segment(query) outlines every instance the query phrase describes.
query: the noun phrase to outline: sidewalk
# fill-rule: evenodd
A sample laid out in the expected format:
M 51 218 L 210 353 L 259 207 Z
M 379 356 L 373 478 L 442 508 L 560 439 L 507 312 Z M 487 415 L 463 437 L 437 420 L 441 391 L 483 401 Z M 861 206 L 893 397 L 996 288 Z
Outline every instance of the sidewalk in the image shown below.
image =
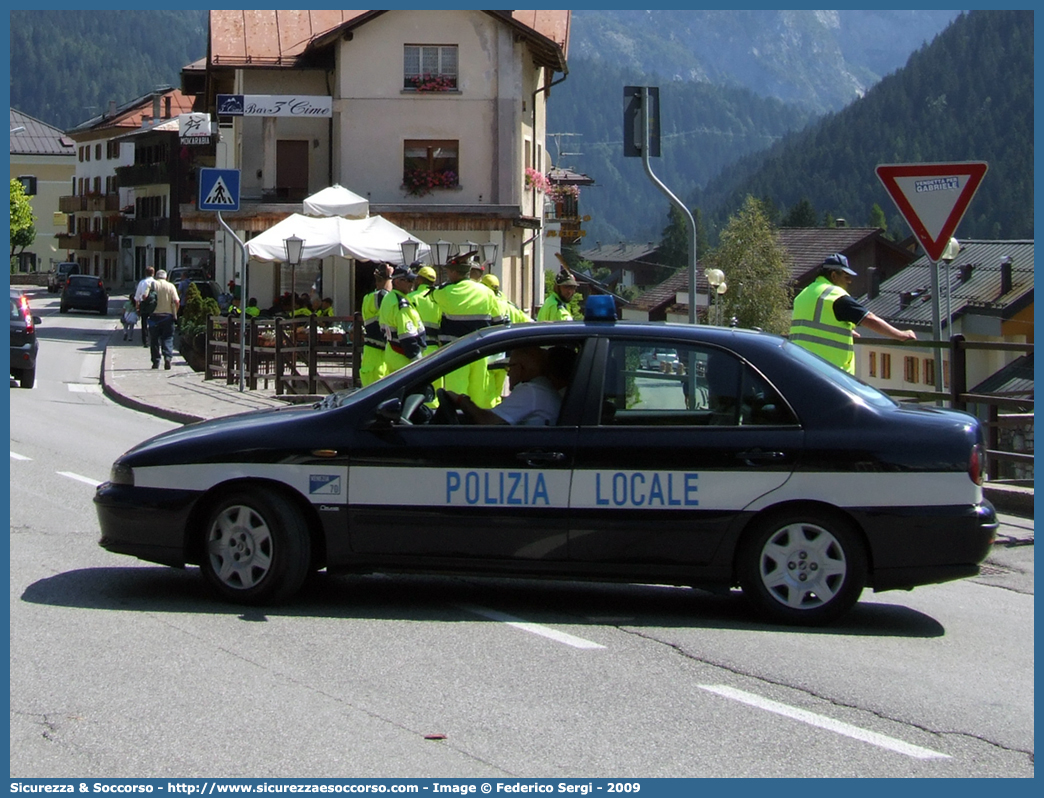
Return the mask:
M 149 353 L 140 343 L 140 330 L 136 330 L 134 342 L 123 341 L 121 329 L 110 334 L 106 347 L 103 365 L 102 383 L 105 394 L 121 405 L 177 422 L 188 423 L 259 409 L 284 407 L 292 402 L 275 397 L 274 391 L 238 391 L 238 384 L 228 385 L 222 380 L 205 381 L 202 374 L 192 370 L 180 354 L 175 353 L 171 370 L 152 370 Z M 1033 519 L 1033 489 L 1006 485 L 987 485 L 983 490 L 999 513 Z
M 275 397 L 274 391 L 239 391 L 238 384 L 228 385 L 222 380 L 204 380 L 202 374 L 191 369 L 180 354 L 175 351 L 171 369 L 152 369 L 149 350 L 141 346 L 140 327 L 135 332 L 133 341 L 124 341 L 122 329 L 113 332 L 107 341 L 102 370 L 103 392 L 118 404 L 176 422 L 189 423 L 252 410 L 285 407 L 289 403 Z

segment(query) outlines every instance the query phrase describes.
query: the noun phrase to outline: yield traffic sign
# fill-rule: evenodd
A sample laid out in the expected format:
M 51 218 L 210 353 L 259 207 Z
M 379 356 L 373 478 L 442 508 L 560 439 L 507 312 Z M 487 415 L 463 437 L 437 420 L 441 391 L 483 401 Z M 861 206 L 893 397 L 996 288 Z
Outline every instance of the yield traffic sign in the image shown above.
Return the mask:
M 202 211 L 238 211 L 240 204 L 240 169 L 231 169 L 200 168 L 198 209 Z
M 988 168 L 986 162 L 959 162 L 955 163 L 931 163 L 878 165 L 875 172 L 932 261 L 938 261 L 966 211 Z

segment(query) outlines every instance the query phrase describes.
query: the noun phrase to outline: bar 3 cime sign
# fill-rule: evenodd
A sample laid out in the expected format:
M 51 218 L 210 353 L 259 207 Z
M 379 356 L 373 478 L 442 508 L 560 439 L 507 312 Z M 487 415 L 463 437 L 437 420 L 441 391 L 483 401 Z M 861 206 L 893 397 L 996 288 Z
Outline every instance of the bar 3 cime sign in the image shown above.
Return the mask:
M 217 115 L 222 116 L 298 117 L 327 118 L 332 117 L 332 96 L 291 95 L 262 95 L 218 94 L 217 99 Z

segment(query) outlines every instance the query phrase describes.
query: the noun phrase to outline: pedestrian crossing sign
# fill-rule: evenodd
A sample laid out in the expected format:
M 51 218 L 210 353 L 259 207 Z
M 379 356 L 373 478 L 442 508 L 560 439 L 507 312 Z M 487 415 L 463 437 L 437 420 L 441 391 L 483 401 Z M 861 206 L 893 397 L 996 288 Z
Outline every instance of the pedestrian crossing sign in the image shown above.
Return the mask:
M 234 169 L 200 168 L 198 209 L 202 211 L 238 211 L 240 206 L 240 170 Z

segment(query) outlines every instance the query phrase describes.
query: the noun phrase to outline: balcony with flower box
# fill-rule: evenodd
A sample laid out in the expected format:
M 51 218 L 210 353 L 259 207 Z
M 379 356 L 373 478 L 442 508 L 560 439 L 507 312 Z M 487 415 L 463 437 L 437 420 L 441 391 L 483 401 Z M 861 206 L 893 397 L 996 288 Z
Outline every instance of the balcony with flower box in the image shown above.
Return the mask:
M 82 250 L 86 248 L 86 244 L 81 234 L 60 233 L 56 235 L 57 241 L 57 248 L 67 250 Z

